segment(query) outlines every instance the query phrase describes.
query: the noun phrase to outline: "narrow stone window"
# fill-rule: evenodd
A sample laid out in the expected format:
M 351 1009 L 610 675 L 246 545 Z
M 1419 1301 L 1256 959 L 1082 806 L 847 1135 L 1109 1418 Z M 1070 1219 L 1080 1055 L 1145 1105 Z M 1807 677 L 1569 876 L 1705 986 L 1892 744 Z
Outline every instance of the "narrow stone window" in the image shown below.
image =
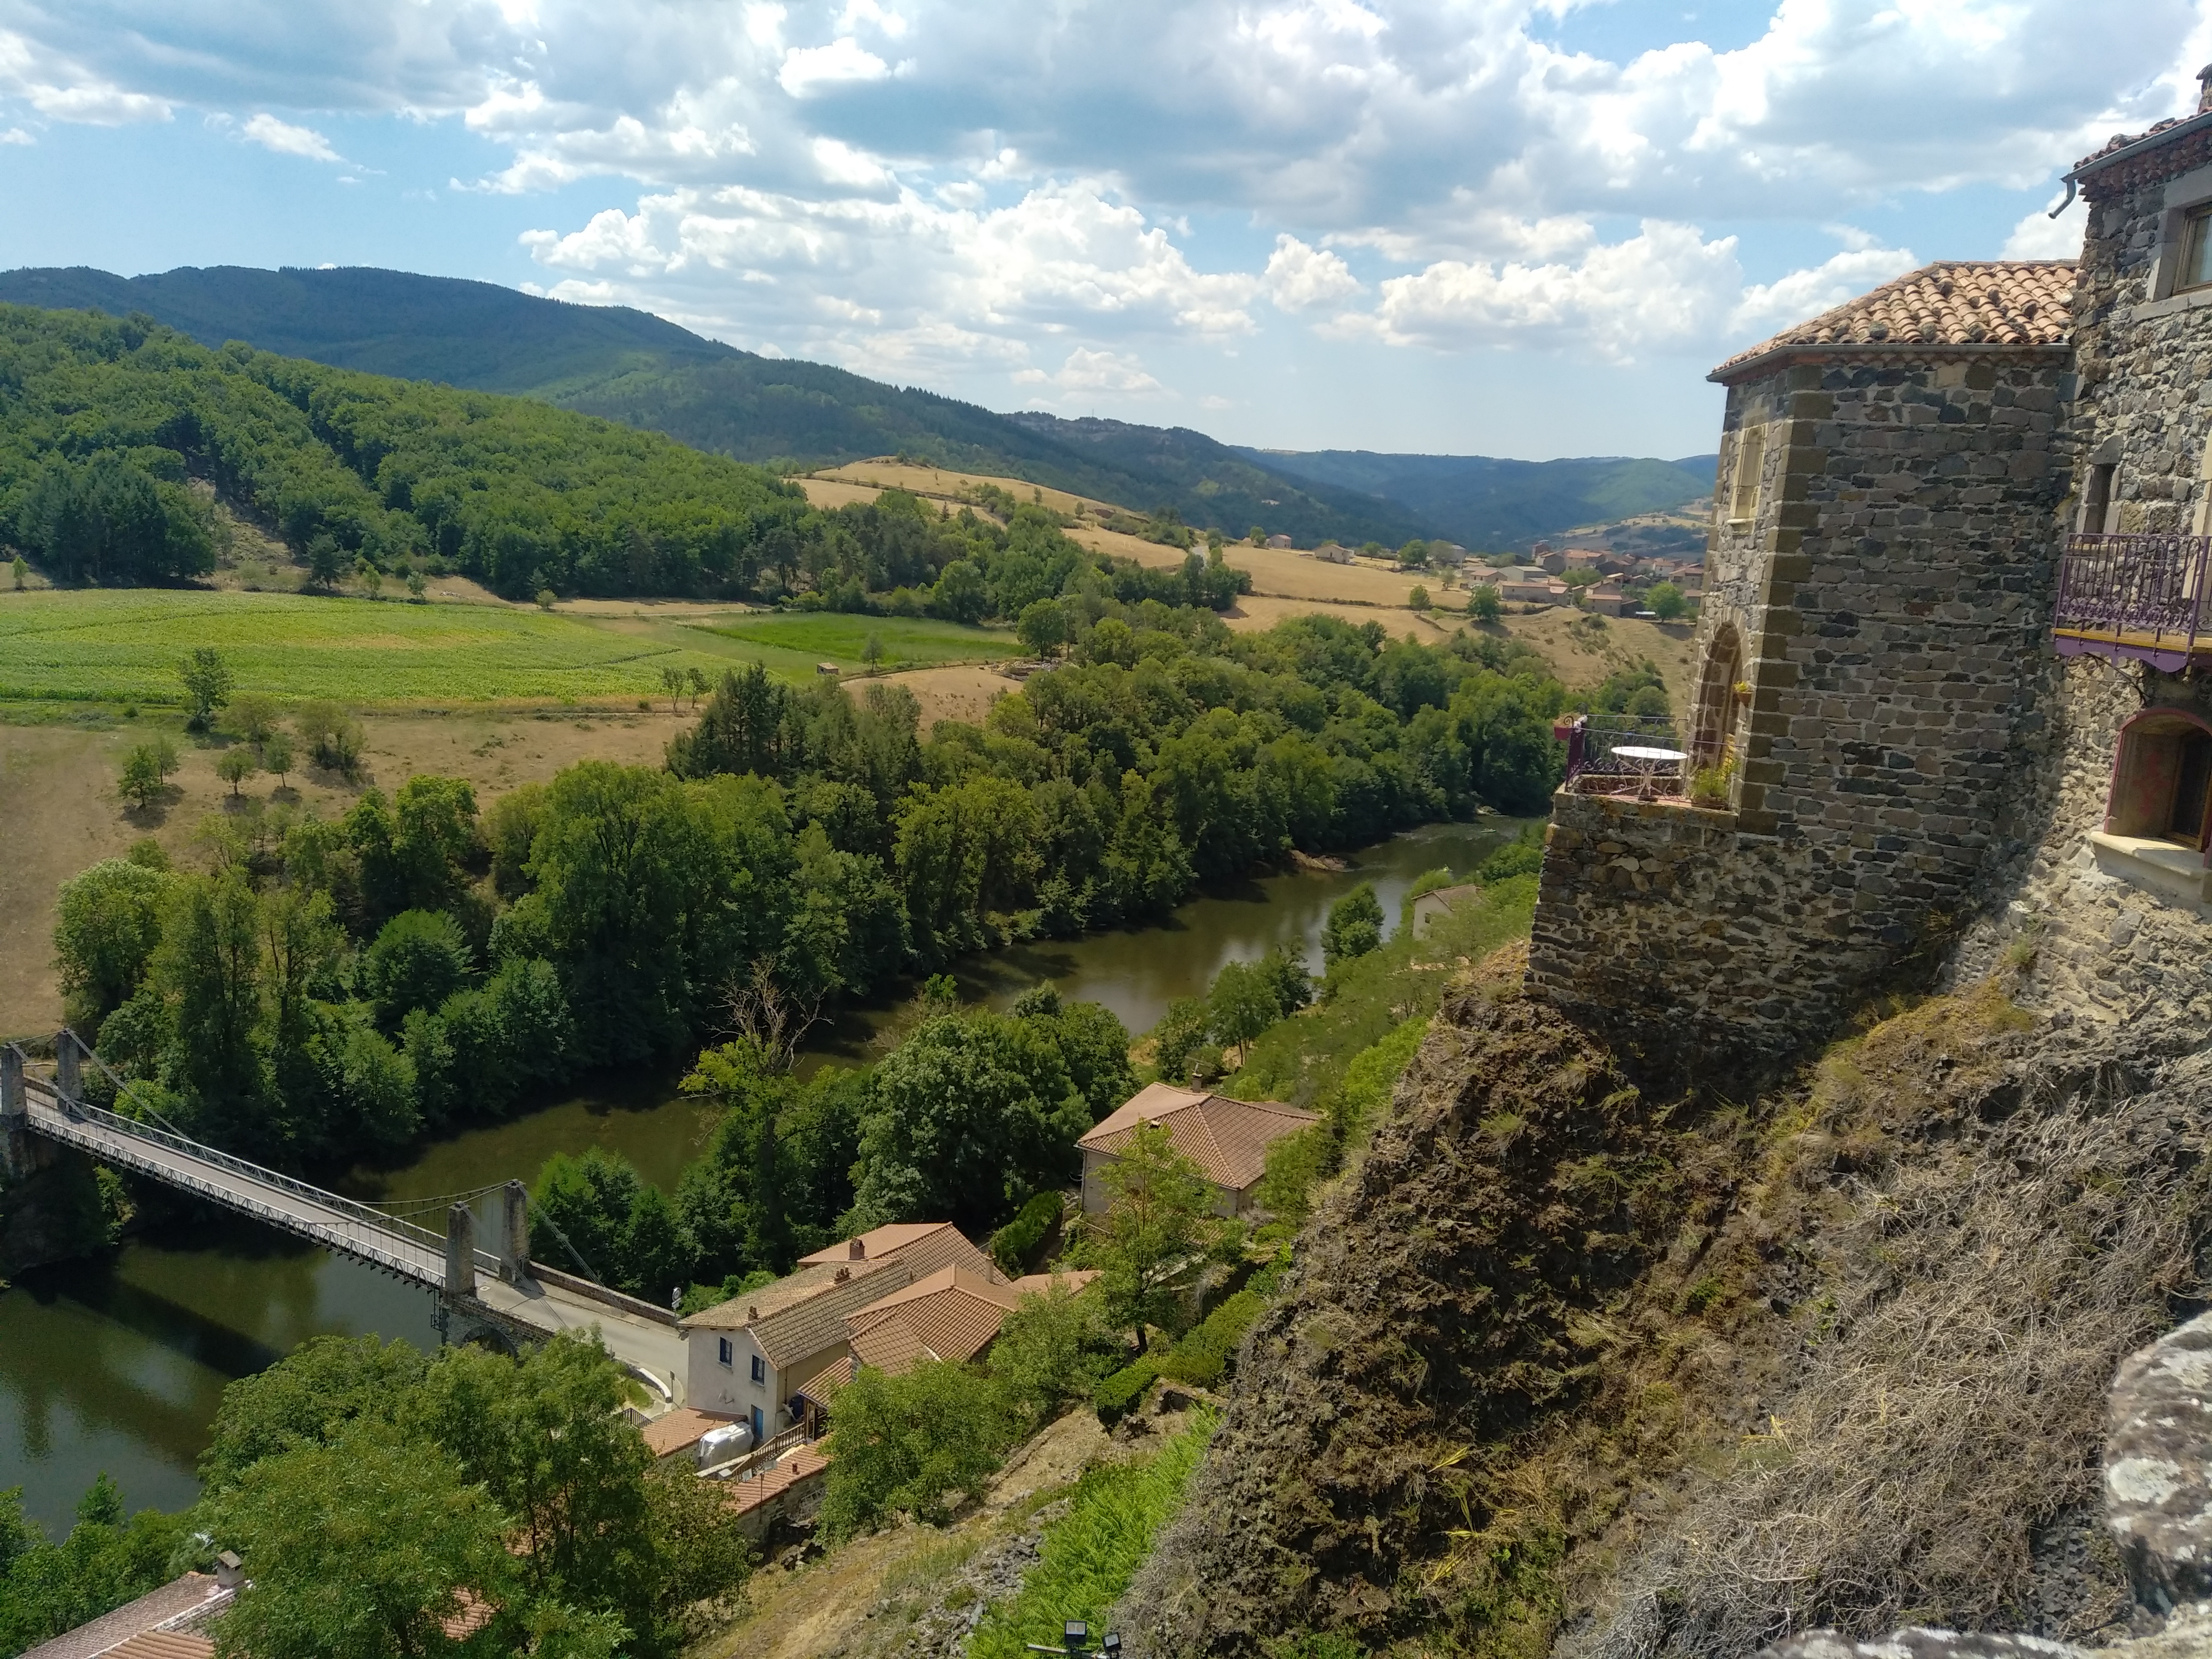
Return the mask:
M 2117 466 L 2112 464 L 2096 464 L 2089 468 L 2086 482 L 2077 532 L 2085 534 L 2104 533 L 2107 531 Z
M 1739 437 L 1729 520 L 1735 524 L 1747 523 L 1757 518 L 1761 489 L 1765 442 L 1764 427 L 1747 428 Z
M 2212 203 L 2190 210 L 2184 217 L 2181 229 L 2178 276 L 2173 288 L 2176 292 L 2212 286 Z
M 2197 500 L 2191 532 L 2201 537 L 2212 533 L 2212 436 L 2208 436 L 2201 456 L 2196 486 Z
M 1743 656 L 1740 638 L 1733 625 L 1724 624 L 1713 638 L 1701 673 L 1690 747 L 1693 766 L 1705 768 L 1724 764 L 1731 752 L 1741 702 L 1735 689 L 1744 678 Z
M 2195 851 L 2204 847 L 2209 805 L 2212 805 L 2212 733 L 2194 718 L 2177 711 L 2152 709 L 2131 720 L 2121 733 L 2106 824 L 2107 834 L 2168 842 Z

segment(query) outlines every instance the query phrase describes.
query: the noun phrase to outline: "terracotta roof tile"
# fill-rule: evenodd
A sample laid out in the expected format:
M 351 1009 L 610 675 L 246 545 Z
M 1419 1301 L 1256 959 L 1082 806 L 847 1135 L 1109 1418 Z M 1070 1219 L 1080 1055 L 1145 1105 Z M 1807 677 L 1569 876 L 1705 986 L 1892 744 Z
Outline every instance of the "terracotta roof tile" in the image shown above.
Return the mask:
M 149 1632 L 129 1638 L 117 1647 L 106 1650 L 100 1659 L 211 1659 L 216 1650 L 211 1640 L 193 1632 Z
M 846 1240 L 800 1258 L 799 1266 L 823 1263 L 844 1263 L 851 1260 L 850 1245 L 858 1241 L 864 1248 L 864 1259 L 874 1259 L 890 1255 L 951 1225 L 949 1222 L 885 1224 L 859 1236 L 857 1240 Z
M 727 1482 L 727 1498 L 735 1512 L 743 1515 L 763 1505 L 801 1483 L 821 1474 L 831 1461 L 827 1454 L 810 1446 L 797 1451 L 768 1468 Z
M 1095 1269 L 1024 1275 L 1014 1280 L 1011 1287 L 1018 1297 L 1033 1294 L 1048 1295 L 1055 1288 L 1064 1287 L 1072 1292 L 1079 1291 L 1101 1276 Z
M 1241 1192 L 1264 1175 L 1266 1148 L 1274 1141 L 1320 1121 L 1317 1115 L 1273 1102 L 1247 1102 L 1156 1083 L 1147 1086 L 1079 1140 L 1080 1147 L 1109 1156 L 1117 1152 L 1141 1122 L 1156 1122 L 1167 1131 L 1176 1148 L 1192 1159 L 1212 1182 Z
M 964 1362 L 975 1357 L 995 1338 L 1005 1317 L 1018 1305 L 1019 1297 L 1012 1285 L 991 1283 L 958 1267 L 948 1267 L 848 1317 L 847 1324 L 854 1352 L 860 1362 L 890 1372 L 902 1372 L 926 1358 Z
M 1790 348 L 1862 347 L 1888 354 L 1918 345 L 2051 347 L 2069 343 L 2075 267 L 2072 261 L 1941 262 L 1916 270 L 1786 331 L 1726 361 L 1712 372 L 1712 380 L 1733 379 L 1747 365 Z
M 219 1589 L 214 1576 L 189 1572 L 100 1617 L 29 1650 L 22 1659 L 88 1659 L 108 1653 L 120 1644 L 165 1625 L 175 1624 L 228 1602 L 228 1594 Z
M 678 1407 L 644 1425 L 641 1431 L 648 1447 L 656 1457 L 667 1456 L 696 1444 L 711 1430 L 738 1420 L 734 1416 L 705 1413 L 689 1407 Z

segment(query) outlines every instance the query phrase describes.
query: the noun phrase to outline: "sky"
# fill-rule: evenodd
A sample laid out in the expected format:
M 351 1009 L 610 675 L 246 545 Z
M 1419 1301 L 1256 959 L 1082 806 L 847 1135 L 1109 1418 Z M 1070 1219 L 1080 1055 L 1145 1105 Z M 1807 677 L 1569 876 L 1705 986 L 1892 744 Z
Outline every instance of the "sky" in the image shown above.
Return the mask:
M 2196 107 L 2196 70 L 2212 57 L 2212 0 L 0 0 L 0 266 L 88 264 L 130 275 L 187 265 L 364 264 L 483 280 L 583 302 L 633 304 L 750 351 L 817 360 L 988 405 L 1193 427 L 1237 444 L 1522 456 L 1710 453 L 1721 405 L 1706 369 L 1741 347 L 1931 259 L 2069 257 L 2080 245 L 2080 209 L 2051 220 L 2063 171 L 2109 137 Z

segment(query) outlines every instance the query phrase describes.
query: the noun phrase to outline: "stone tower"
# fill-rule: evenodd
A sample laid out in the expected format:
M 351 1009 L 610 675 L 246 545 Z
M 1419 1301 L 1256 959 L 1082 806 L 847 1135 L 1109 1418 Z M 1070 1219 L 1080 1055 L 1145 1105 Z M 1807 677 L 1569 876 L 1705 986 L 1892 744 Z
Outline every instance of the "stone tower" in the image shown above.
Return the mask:
M 1931 264 L 1774 337 L 1713 371 L 1728 392 L 1695 653 L 1698 693 L 1679 738 L 1707 805 L 1678 787 L 1627 791 L 1601 767 L 1570 779 L 1556 798 L 1530 953 L 1531 988 L 1655 1063 L 1705 1066 L 1784 1054 L 1826 1033 L 1908 957 L 1940 953 L 2017 842 L 2009 817 L 2026 753 L 2045 719 L 2057 513 L 2070 488 L 2065 435 L 2073 386 L 2070 262 Z

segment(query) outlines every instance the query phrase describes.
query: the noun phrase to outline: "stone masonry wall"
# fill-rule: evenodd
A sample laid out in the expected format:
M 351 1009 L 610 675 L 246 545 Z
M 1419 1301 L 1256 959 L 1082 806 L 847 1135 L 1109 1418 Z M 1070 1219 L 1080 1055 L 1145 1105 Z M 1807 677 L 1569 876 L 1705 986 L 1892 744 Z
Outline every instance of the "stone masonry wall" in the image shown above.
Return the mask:
M 1710 550 L 1699 661 L 1724 625 L 1741 631 L 1752 693 L 1734 745 L 1738 765 L 1729 812 L 1717 816 L 1668 805 L 1628 813 L 1572 796 L 1558 799 L 1532 947 L 1529 981 L 1541 996 L 1621 1042 L 1645 1046 L 1655 1006 L 1686 1010 L 1668 1042 L 1688 1054 L 1778 1055 L 1832 1029 L 1887 975 L 1932 952 L 1972 911 L 1996 870 L 2018 861 L 2028 828 L 2016 811 L 2022 763 L 2041 743 L 2057 505 L 2068 488 L 2063 428 L 2072 380 L 2062 354 L 1968 348 L 1916 360 L 1869 348 L 1864 361 L 1794 363 L 1730 389 L 1727 456 L 1747 423 L 1765 425 L 1765 488 L 1748 524 L 1729 523 L 1725 477 Z M 1671 903 L 1634 884 L 1642 874 L 1666 876 Z
M 2117 530 L 2190 532 L 2194 526 L 2193 507 L 2207 486 L 2199 476 L 2212 421 L 2212 292 L 2156 297 L 2153 286 L 2170 207 L 2197 198 L 2212 199 L 2212 135 L 2201 134 L 2183 146 L 2085 184 L 2092 208 L 2073 305 L 2081 387 L 2073 413 L 2075 441 L 2084 458 L 2116 464 Z

